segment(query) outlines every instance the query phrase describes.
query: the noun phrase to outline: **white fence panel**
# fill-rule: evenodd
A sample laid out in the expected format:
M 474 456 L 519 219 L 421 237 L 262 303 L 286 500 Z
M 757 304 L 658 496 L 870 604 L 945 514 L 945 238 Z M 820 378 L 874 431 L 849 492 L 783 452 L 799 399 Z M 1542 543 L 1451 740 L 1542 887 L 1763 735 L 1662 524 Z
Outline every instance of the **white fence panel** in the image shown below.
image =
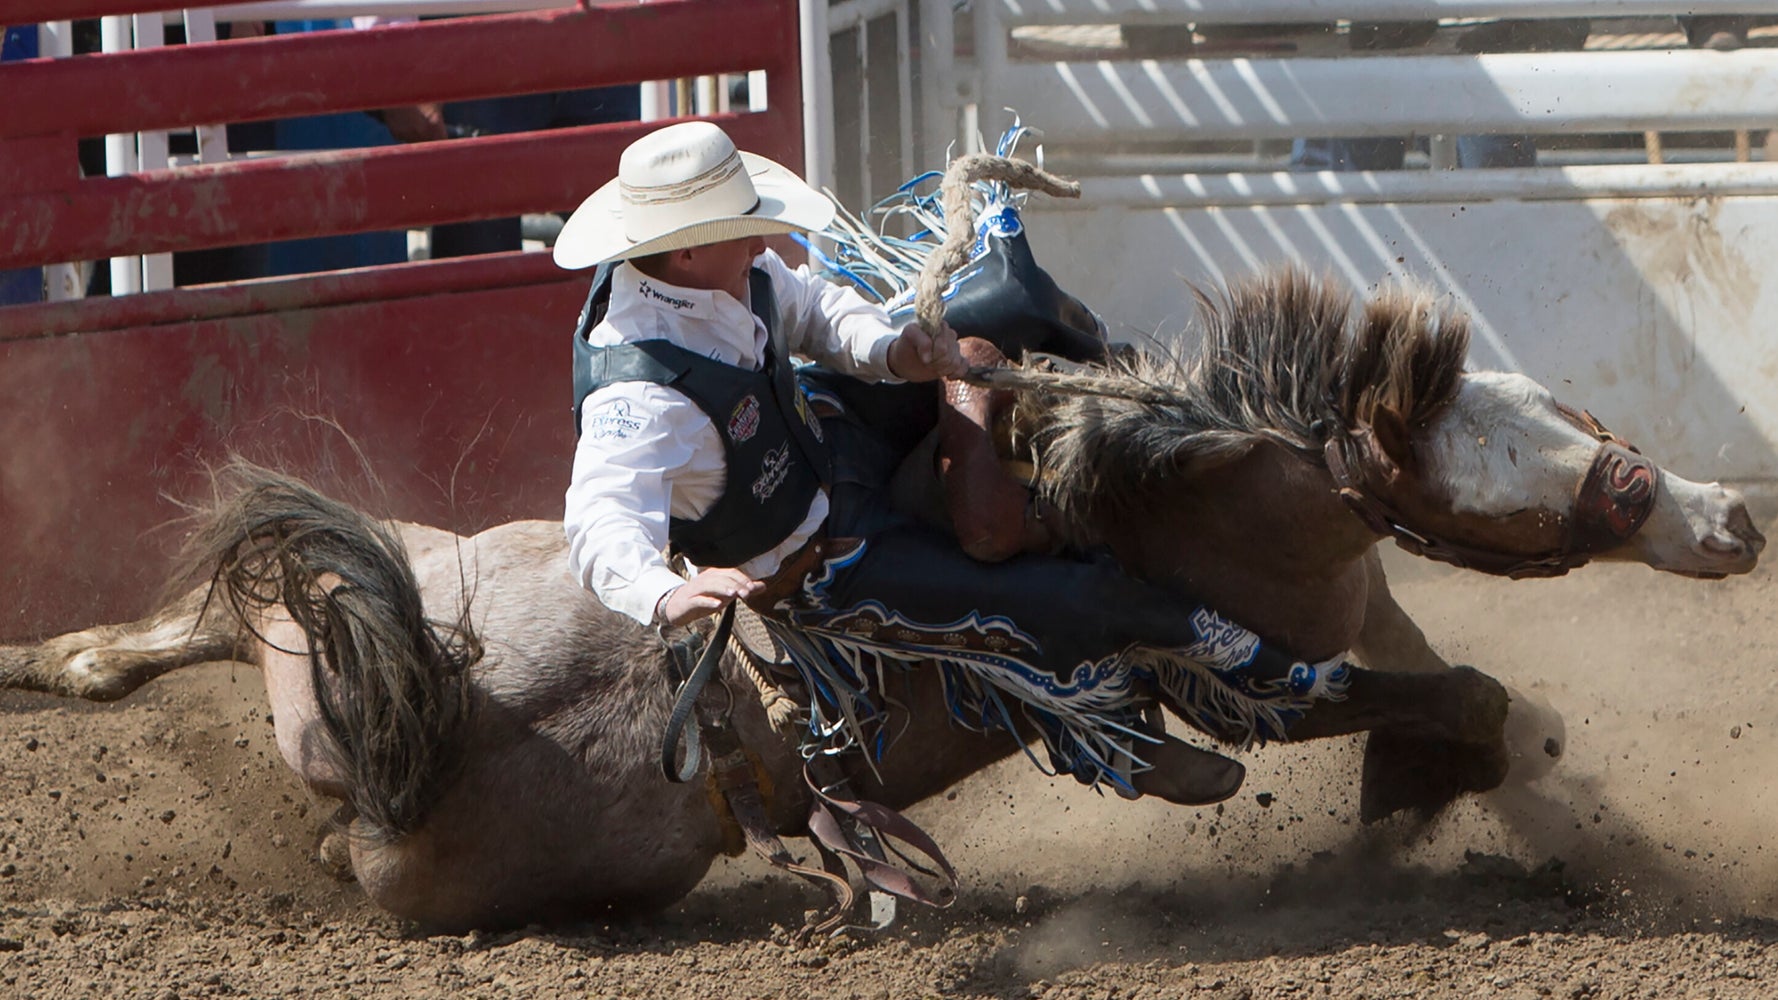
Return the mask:
M 1679 473 L 1693 478 L 1778 479 L 1778 328 L 1778 196 L 1455 202 L 1374 202 L 1132 210 L 1098 202 L 1089 186 L 1084 209 L 1040 212 L 1029 229 L 1040 261 L 1106 315 L 1120 339 L 1176 335 L 1190 319 L 1189 283 L 1211 286 L 1275 262 L 1294 261 L 1362 289 L 1405 276 L 1427 283 L 1474 318 L 1473 366 L 1524 371 L 1575 405 L 1584 406 Z
M 1378 22 L 1471 18 L 1623 17 L 1657 17 L 1679 13 L 1703 15 L 1728 14 L 1772 14 L 1771 0 L 1572 0 L 976 0 L 1004 25 L 1029 25 L 1124 23 L 1267 24 L 1292 23 L 1329 23 L 1346 19 Z
M 1659 164 L 1662 150 L 1652 137 L 1643 151 L 1639 132 L 1778 128 L 1778 48 L 1759 41 L 1737 52 L 1686 50 L 1673 15 L 1778 15 L 1768 0 L 978 0 L 963 27 L 969 39 L 927 35 L 939 58 L 956 56 L 927 96 L 928 120 L 978 122 L 991 139 L 1014 110 L 1042 132 L 1049 154 L 1084 183 L 1079 203 L 1036 199 L 1027 214 L 1038 257 L 1069 288 L 1104 314 L 1119 337 L 1177 336 L 1189 320 L 1189 283 L 1211 286 L 1258 268 L 1294 261 L 1362 289 L 1407 276 L 1428 284 L 1475 317 L 1474 366 L 1522 370 L 1588 408 L 1684 475 L 1742 480 L 1778 480 L 1778 163 L 1764 162 L 1745 133 L 1732 154 L 1744 162 L 1679 163 L 1696 149 L 1660 164 L 1541 166 L 1498 170 L 1275 174 L 1276 142 L 1305 137 L 1419 136 L 1432 139 L 1432 162 L 1449 164 L 1451 136 L 1504 132 L 1539 136 L 1631 134 L 1636 149 L 1605 148 L 1609 143 L 1562 150 L 1563 162 L 1618 163 L 1632 156 Z M 1446 23 L 1442 42 L 1418 53 L 1344 55 L 1324 34 L 1299 46 L 1304 55 L 1147 58 L 1129 48 L 1146 25 L 1175 26 L 1156 40 L 1183 38 L 1180 26 L 1522 18 L 1643 18 L 1621 31 L 1668 33 L 1666 49 L 1453 55 L 1455 34 L 1471 22 Z M 1088 54 L 1073 58 L 1054 32 L 1075 32 Z M 1240 33 L 1213 36 L 1222 53 L 1240 47 Z
M 834 191 L 842 203 L 861 211 L 869 200 L 886 194 L 925 166 L 918 157 L 923 106 L 915 84 L 914 54 L 921 46 L 914 36 L 922 6 L 912 0 L 802 0 L 803 73 L 805 82 L 805 175 L 814 185 Z
M 1204 139 L 1289 139 L 1301 136 L 1384 136 L 1446 132 L 1458 126 L 1466 133 L 1641 131 L 1647 129 L 1723 129 L 1767 126 L 1778 109 L 1778 48 L 1725 54 L 1706 51 L 1606 52 L 1387 57 L 1013 63 L 982 86 L 984 107 L 1013 106 L 1041 116 L 1045 137 L 1056 142 L 1140 142 L 1170 135 Z

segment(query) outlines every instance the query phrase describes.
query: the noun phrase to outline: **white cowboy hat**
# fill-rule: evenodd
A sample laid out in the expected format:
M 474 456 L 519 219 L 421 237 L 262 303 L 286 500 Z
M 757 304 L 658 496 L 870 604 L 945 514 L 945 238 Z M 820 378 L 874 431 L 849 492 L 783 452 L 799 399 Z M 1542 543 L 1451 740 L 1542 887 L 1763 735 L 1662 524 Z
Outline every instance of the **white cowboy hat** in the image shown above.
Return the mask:
M 633 142 L 621 155 L 618 176 L 594 192 L 574 211 L 555 241 L 553 258 L 561 268 L 576 269 L 668 251 L 751 236 L 820 230 L 832 220 L 836 209 L 830 199 L 810 187 L 788 169 L 764 157 L 738 151 L 729 136 L 713 122 L 693 121 L 666 126 Z

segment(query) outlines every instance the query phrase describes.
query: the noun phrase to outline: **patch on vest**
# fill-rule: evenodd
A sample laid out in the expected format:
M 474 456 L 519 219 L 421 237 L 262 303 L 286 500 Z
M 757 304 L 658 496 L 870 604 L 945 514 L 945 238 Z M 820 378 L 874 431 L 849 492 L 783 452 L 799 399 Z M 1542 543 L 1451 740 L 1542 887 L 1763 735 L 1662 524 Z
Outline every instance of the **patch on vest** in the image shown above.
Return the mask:
M 618 399 L 608 403 L 591 412 L 586 419 L 583 434 L 591 439 L 627 438 L 642 428 L 644 421 L 633 414 L 629 400 Z
M 739 444 L 753 438 L 760 425 L 761 413 L 760 404 L 756 395 L 749 394 L 738 403 L 732 412 L 727 426 L 728 434 L 732 442 Z
M 763 504 L 787 478 L 791 467 L 790 442 L 785 442 L 767 453 L 762 463 L 760 476 L 751 484 L 750 491 L 757 501 Z
M 795 408 L 799 417 L 811 431 L 817 442 L 824 442 L 823 431 L 819 421 L 814 415 L 810 407 L 805 393 L 799 390 L 796 394 L 795 401 Z

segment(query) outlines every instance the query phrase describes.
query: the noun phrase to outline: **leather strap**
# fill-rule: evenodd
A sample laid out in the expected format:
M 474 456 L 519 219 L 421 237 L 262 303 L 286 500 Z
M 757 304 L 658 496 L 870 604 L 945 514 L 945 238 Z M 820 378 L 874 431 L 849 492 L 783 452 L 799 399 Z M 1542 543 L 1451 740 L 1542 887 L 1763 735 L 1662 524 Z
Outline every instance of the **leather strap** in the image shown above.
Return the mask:
M 877 803 L 838 796 L 834 787 L 817 782 L 809 768 L 805 767 L 805 780 L 814 795 L 808 822 L 812 839 L 827 852 L 852 861 L 868 883 L 885 892 L 934 907 L 947 907 L 956 899 L 957 873 L 934 840 L 917 826 L 898 813 Z M 879 835 L 874 839 L 897 857 L 907 868 L 899 867 L 865 848 L 855 834 L 844 829 L 847 824 L 855 824 Z M 937 870 L 922 864 L 894 845 L 899 840 L 926 858 Z M 938 881 L 938 885 L 930 891 L 907 870 Z
M 1631 538 L 1643 525 L 1651 514 L 1658 492 L 1660 469 L 1648 459 L 1616 441 L 1605 441 L 1601 445 L 1592 465 L 1576 496 L 1571 544 L 1581 551 L 1600 552 L 1616 547 Z
M 719 822 L 732 825 L 733 831 L 768 864 L 822 887 L 829 896 L 829 908 L 803 929 L 803 935 L 827 934 L 843 926 L 857 896 L 841 867 L 825 863 L 822 869 L 797 863 L 771 825 L 760 783 L 762 774 L 752 757 L 746 752 L 724 714 L 705 701 L 697 702 L 698 727 L 712 756 L 708 780 L 727 807 L 727 815 L 718 809 Z M 725 841 L 733 835 L 725 828 Z
M 665 730 L 661 751 L 661 769 L 667 780 L 674 783 L 685 783 L 697 774 L 702 762 L 699 740 L 694 736 L 687 741 L 685 737 L 685 725 L 692 715 L 699 696 L 728 645 L 734 618 L 734 606 L 732 601 L 723 611 L 714 634 L 704 645 L 695 667 L 680 682 L 676 691 L 674 705 Z M 675 762 L 681 742 L 688 743 L 683 763 L 675 767 Z M 678 656 L 679 647 L 674 646 L 674 656 Z
M 826 890 L 831 903 L 822 918 L 805 929 L 809 934 L 826 934 L 842 926 L 856 899 L 856 895 L 844 872 L 798 864 L 769 823 L 762 794 L 751 763 L 738 748 L 714 761 L 712 768 L 716 786 L 721 792 L 747 846 L 772 866 L 801 878 Z
M 761 581 L 763 585 L 760 591 L 747 600 L 748 607 L 762 614 L 769 614 L 778 603 L 795 595 L 800 591 L 804 580 L 821 562 L 827 537 L 825 530 L 817 530 L 803 546 L 784 559 L 777 571 Z
M 1373 433 L 1367 425 L 1330 434 L 1323 446 L 1323 459 L 1343 500 L 1375 534 L 1393 538 L 1406 551 L 1440 562 L 1514 579 L 1560 576 L 1589 561 L 1592 556 L 1624 544 L 1647 521 L 1657 500 L 1660 470 L 1629 443 L 1603 426 L 1590 412 L 1556 404 L 1563 417 L 1601 442 L 1587 473 L 1575 490 L 1567 536 L 1560 547 L 1540 553 L 1524 555 L 1487 549 L 1412 529 L 1394 506 L 1365 487 L 1375 467 L 1389 460 L 1378 452 Z

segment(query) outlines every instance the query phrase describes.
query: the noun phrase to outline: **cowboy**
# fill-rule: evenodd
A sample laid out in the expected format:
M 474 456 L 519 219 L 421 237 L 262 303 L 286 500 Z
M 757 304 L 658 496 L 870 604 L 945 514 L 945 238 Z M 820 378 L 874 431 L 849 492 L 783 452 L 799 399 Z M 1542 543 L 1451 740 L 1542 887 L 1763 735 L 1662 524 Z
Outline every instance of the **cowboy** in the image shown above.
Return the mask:
M 1131 578 L 1113 564 L 1026 553 L 993 565 L 970 559 L 951 536 L 886 509 L 887 482 L 906 449 L 884 445 L 938 393 L 913 384 L 963 374 L 954 332 L 929 337 L 917 325 L 901 326 L 855 292 L 790 266 L 765 246 L 765 235 L 820 230 L 835 214 L 832 203 L 780 165 L 737 149 L 715 124 L 688 121 L 652 132 L 624 150 L 617 178 L 589 196 L 566 223 L 553 252 L 563 268 L 598 268 L 575 338 L 577 446 L 565 514 L 572 572 L 607 606 L 645 624 L 684 625 L 742 599 L 838 661 L 946 662 L 1002 691 L 1031 687 L 1027 709 L 1059 767 L 1092 784 L 1107 779 L 1124 795 L 1146 793 L 1195 804 L 1233 795 L 1245 777 L 1241 764 L 1165 736 L 1149 737 L 1139 752 L 1078 722 L 1105 716 L 1107 699 L 1133 683 L 1118 656 L 1133 643 L 1195 649 L 1234 673 L 1263 666 L 1283 680 L 1313 669 L 1262 646 L 1257 637 L 1166 590 Z M 1007 724 L 998 694 L 977 686 L 977 708 Z M 844 698 L 856 680 L 829 673 L 819 686 L 829 698 Z M 688 579 L 674 572 L 662 552 L 670 545 L 695 568 Z M 814 358 L 833 372 L 792 371 L 791 354 Z M 1082 715 L 1066 700 L 1077 696 L 1093 706 Z

